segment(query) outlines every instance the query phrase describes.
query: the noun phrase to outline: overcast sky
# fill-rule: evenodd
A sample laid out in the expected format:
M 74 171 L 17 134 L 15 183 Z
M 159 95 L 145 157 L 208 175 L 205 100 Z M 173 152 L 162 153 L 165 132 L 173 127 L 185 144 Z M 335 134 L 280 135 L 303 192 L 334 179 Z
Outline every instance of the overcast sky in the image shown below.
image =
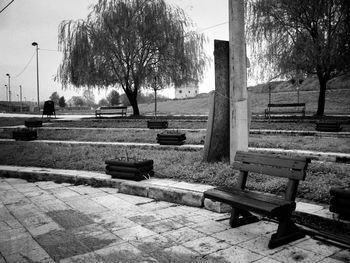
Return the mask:
M 23 86 L 23 97 L 30 101 L 36 101 L 36 67 L 35 48 L 30 44 L 36 41 L 39 45 L 39 59 L 40 101 L 48 100 L 51 94 L 56 90 L 60 96 L 65 96 L 66 101 L 75 95 L 81 95 L 83 91 L 74 89 L 62 90 L 60 83 L 53 80 L 61 60 L 61 53 L 57 51 L 57 35 L 59 23 L 64 20 L 77 19 L 85 19 L 89 11 L 89 7 L 98 0 L 14 0 L 14 2 L 0 14 L 0 101 L 6 99 L 5 87 L 8 83 L 7 72 L 11 77 L 11 83 L 12 101 L 17 100 L 19 92 L 19 85 Z M 228 40 L 228 0 L 165 0 L 171 4 L 175 4 L 184 9 L 197 26 L 199 32 L 203 33 L 210 39 L 207 48 L 208 55 L 212 57 L 214 39 Z M 214 89 L 214 72 L 212 67 L 208 71 L 204 80 L 200 85 L 200 92 L 207 92 Z M 107 92 L 101 90 L 99 93 L 95 92 L 96 102 L 105 96 Z M 0 10 L 4 8 L 12 0 L 0 0 Z

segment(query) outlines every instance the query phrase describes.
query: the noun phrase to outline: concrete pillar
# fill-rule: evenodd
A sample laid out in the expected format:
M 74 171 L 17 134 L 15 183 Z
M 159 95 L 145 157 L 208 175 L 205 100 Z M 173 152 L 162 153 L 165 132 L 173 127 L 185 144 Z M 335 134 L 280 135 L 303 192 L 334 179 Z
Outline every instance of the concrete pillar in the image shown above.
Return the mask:
M 228 160 L 230 151 L 229 136 L 229 42 L 227 41 L 214 40 L 214 52 L 215 74 L 215 91 L 210 93 L 210 110 L 208 118 L 207 131 L 205 141 L 203 161 L 214 161 L 218 161 L 224 159 Z
M 230 66 L 230 146 L 230 162 L 233 162 L 237 150 L 247 151 L 248 149 L 248 102 L 247 98 L 248 96 L 247 90 L 246 69 L 246 56 L 245 43 L 244 20 L 244 0 L 229 0 L 229 24 Z

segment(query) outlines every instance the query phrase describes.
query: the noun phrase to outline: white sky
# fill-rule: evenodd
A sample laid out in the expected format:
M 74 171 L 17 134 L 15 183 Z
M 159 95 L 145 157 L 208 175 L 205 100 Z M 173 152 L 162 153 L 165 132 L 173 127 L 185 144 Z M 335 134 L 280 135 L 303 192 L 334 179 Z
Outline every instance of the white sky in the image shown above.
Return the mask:
M 30 101 L 37 102 L 35 47 L 30 44 L 36 41 L 39 45 L 39 67 L 40 101 L 47 100 L 52 93 L 56 91 L 67 100 L 76 95 L 82 95 L 82 90 L 73 89 L 62 90 L 60 83 L 53 80 L 61 60 L 61 53 L 56 51 L 58 46 L 58 26 L 61 21 L 72 19 L 85 19 L 89 11 L 89 5 L 94 4 L 99 0 L 16 0 L 0 14 L 0 101 L 6 99 L 5 85 L 8 85 L 7 72 L 11 75 L 11 83 L 12 101 L 17 100 L 19 92 L 19 84 L 23 89 L 23 97 Z M 213 43 L 214 39 L 228 40 L 228 0 L 165 0 L 170 3 L 175 4 L 184 9 L 197 26 L 199 31 L 205 34 L 210 39 L 207 48 L 208 56 L 213 56 Z M 214 89 L 214 62 L 208 71 L 204 80 L 200 85 L 200 92 L 207 92 Z M 96 101 L 106 96 L 107 91 L 95 91 Z M 0 10 L 8 4 L 12 0 L 0 0 Z M 174 91 L 168 91 L 168 95 L 173 96 Z

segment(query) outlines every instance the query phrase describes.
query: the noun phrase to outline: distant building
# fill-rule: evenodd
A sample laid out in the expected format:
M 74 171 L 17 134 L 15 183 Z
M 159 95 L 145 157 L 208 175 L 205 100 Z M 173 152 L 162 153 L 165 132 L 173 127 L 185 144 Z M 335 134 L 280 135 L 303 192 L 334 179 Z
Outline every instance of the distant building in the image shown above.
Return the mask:
M 197 96 L 199 92 L 199 90 L 198 83 L 190 83 L 192 84 L 187 84 L 182 86 L 176 87 L 175 88 L 175 99 L 179 99 L 192 98 Z

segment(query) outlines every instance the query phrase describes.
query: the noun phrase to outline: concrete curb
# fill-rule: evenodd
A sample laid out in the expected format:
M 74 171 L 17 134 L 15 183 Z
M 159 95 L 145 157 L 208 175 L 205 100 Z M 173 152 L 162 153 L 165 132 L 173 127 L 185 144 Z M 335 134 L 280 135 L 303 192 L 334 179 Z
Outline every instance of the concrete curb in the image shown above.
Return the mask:
M 147 180 L 138 182 L 119 179 L 114 179 L 109 175 L 97 172 L 57 169 L 34 167 L 28 167 L 0 165 L 0 176 L 4 177 L 21 178 L 30 181 L 53 181 L 57 183 L 85 184 L 95 187 L 109 187 L 118 189 L 118 192 L 126 194 L 148 197 L 156 200 L 165 201 L 178 204 L 204 208 L 219 213 L 230 212 L 230 206 L 220 202 L 215 202 L 209 199 L 205 199 L 203 193 L 207 190 L 214 188 L 214 186 L 181 182 L 168 179 L 158 179 L 154 178 Z M 306 215 L 317 220 L 336 220 L 341 221 L 337 219 L 335 214 L 331 213 L 328 208 L 320 205 L 297 201 L 296 215 Z M 343 221 L 350 226 L 350 222 Z

